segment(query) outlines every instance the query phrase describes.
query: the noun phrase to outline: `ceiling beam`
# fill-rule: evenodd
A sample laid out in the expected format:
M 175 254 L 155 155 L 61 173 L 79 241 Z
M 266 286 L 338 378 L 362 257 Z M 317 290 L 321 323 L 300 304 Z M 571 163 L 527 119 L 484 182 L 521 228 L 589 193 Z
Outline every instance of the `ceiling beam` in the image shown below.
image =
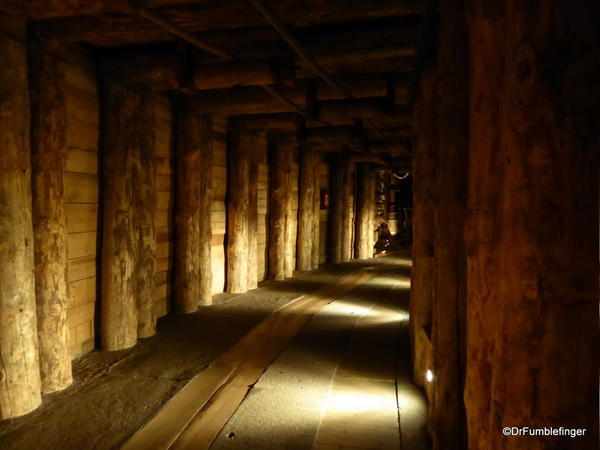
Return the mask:
M 128 42 L 159 42 L 169 38 L 168 33 L 155 27 L 151 22 L 134 14 L 124 14 L 81 15 L 62 19 L 53 19 L 36 21 L 35 26 L 46 35 L 70 41 L 81 41 L 100 46 L 122 45 Z M 342 0 L 312 0 L 307 7 L 307 1 L 295 0 L 279 0 L 271 5 L 273 9 L 283 23 L 297 27 L 304 27 L 312 25 L 344 23 L 358 20 L 413 16 L 420 13 L 422 0 L 368 0 L 357 2 L 350 2 Z M 152 10 L 176 25 L 194 33 L 220 29 L 225 30 L 265 26 L 267 22 L 262 15 L 248 6 L 247 0 L 232 0 L 230 1 L 210 1 L 156 8 Z
M 295 112 L 294 109 L 273 98 L 269 98 L 260 87 L 237 87 L 233 88 L 203 91 L 190 97 L 190 101 L 198 111 L 226 115 L 262 114 L 281 112 Z M 386 94 L 386 83 L 383 77 L 375 77 L 358 80 L 340 81 L 352 93 L 355 98 L 382 97 Z M 307 87 L 300 82 L 297 87 L 287 87 L 279 88 L 278 92 L 286 98 L 301 108 L 305 108 Z M 316 97 L 317 101 L 340 99 L 340 94 L 329 87 L 321 84 L 316 87 Z M 398 90 L 407 90 L 407 84 L 402 80 L 398 80 Z

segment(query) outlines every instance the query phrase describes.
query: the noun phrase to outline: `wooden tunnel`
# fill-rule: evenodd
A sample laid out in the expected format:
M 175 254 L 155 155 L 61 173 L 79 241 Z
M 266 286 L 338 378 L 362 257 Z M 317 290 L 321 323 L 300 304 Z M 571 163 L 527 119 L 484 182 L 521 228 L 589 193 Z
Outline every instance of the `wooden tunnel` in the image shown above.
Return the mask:
M 157 319 L 168 314 L 192 314 L 210 308 L 217 293 L 241 294 L 256 289 L 264 280 L 283 280 L 326 264 L 373 258 L 384 236 L 396 246 L 412 246 L 410 341 L 414 382 L 425 390 L 429 402 L 428 429 L 434 449 L 581 449 L 598 447 L 598 170 L 598 8 L 583 0 L 547 0 L 253 1 L 152 0 L 147 2 L 78 0 L 69 1 L 0 2 L 0 420 L 18 417 L 37 409 L 44 395 L 63 390 L 73 383 L 72 360 L 89 352 L 123 350 L 157 334 Z M 522 442 L 500 434 L 503 426 L 588 428 L 584 440 Z

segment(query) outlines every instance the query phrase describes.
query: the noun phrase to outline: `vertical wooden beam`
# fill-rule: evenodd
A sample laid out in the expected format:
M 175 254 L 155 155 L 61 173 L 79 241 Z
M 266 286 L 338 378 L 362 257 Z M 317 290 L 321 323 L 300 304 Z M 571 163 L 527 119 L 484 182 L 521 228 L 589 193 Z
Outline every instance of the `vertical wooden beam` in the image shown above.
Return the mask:
M 64 67 L 55 55 L 60 53 L 61 45 L 32 38 L 33 46 L 30 51 L 31 128 L 33 223 L 35 250 L 35 275 L 40 371 L 43 394 L 63 389 L 72 384 L 71 359 L 68 341 L 67 308 L 68 303 L 66 209 L 63 177 L 66 170 L 66 139 L 67 117 L 64 80 Z
M 317 154 L 314 155 L 315 160 L 314 165 L 314 183 L 313 210 L 314 219 L 313 223 L 311 257 L 311 267 L 316 270 L 319 266 L 320 254 L 320 208 L 321 200 L 320 196 L 321 186 L 321 157 Z
M 103 201 L 102 280 L 101 323 L 101 345 L 104 350 L 116 350 L 131 347 L 137 342 L 140 317 L 140 302 L 148 303 L 148 285 L 153 279 L 154 256 L 153 245 L 147 242 L 153 234 L 151 222 L 153 217 L 141 217 L 141 208 L 150 207 L 155 200 L 151 178 L 156 171 L 143 165 L 153 156 L 154 138 L 154 110 L 147 96 L 114 82 L 108 82 L 104 84 L 103 127 Z M 140 251 L 142 236 L 145 247 Z M 149 320 L 144 327 L 153 326 Z
M 276 280 L 283 280 L 285 277 L 285 219 L 286 209 L 285 205 L 286 191 L 285 154 L 286 149 L 278 141 L 277 136 L 272 136 L 269 136 L 269 147 L 268 151 L 270 188 L 269 199 L 269 207 L 268 256 L 268 278 Z
M 212 188 L 213 158 L 213 119 L 209 116 L 204 114 L 199 117 L 199 131 L 198 144 L 200 149 L 201 157 L 200 167 L 202 176 L 201 176 L 198 196 L 200 221 L 199 228 L 199 236 L 198 263 L 199 277 L 198 304 L 201 306 L 207 306 L 212 304 L 213 289 L 212 264 L 212 222 L 211 218 L 212 212 L 213 192 Z
M 376 201 L 375 192 L 377 186 L 377 182 L 374 165 L 371 162 L 370 165 L 369 190 L 366 197 L 370 199 L 369 204 L 369 208 L 370 212 L 369 217 L 369 233 L 368 231 L 369 244 L 368 257 L 372 258 L 375 253 L 375 242 L 377 242 L 375 228 L 377 228 L 375 224 L 375 219 L 377 208 L 375 202 Z
M 489 449 L 490 437 L 500 432 L 491 421 L 492 365 L 496 344 L 495 331 L 500 311 L 499 296 L 500 283 L 499 274 L 500 260 L 499 256 L 502 179 L 505 168 L 505 157 L 502 149 L 500 123 L 502 112 L 502 96 L 504 80 L 505 60 L 504 52 L 505 26 L 504 6 L 501 1 L 497 8 L 490 9 L 484 0 L 470 0 L 469 10 L 470 72 L 470 139 L 467 220 L 465 230 L 467 265 L 467 325 L 466 374 L 464 399 L 467 418 L 468 448 Z
M 34 270 L 34 241 L 31 210 L 32 201 L 30 184 L 29 115 L 27 80 L 27 49 L 18 39 L 25 39 L 24 23 L 16 23 L 0 16 L 0 61 L 0 124 L 0 145 L 2 152 L 0 167 L 0 284 L 0 398 L 0 419 L 7 419 L 25 414 L 36 408 L 41 402 L 40 373 L 39 369 Z M 17 37 L 9 37 L 4 32 Z
M 599 161 L 597 123 L 600 119 L 597 106 L 600 101 L 597 84 L 599 30 L 596 17 L 589 13 L 587 2 L 545 1 L 524 2 L 506 0 L 505 75 L 502 100 L 501 143 L 505 164 L 501 190 L 499 304 L 492 369 L 492 422 L 515 423 L 526 421 L 535 425 L 587 429 L 585 436 L 556 443 L 555 448 L 598 448 L 598 350 L 599 342 L 598 303 L 598 211 Z M 498 439 L 484 448 L 512 449 L 518 447 L 513 438 L 501 436 L 497 430 Z M 546 440 L 536 438 L 528 447 L 533 450 L 548 448 Z
M 291 139 L 286 143 L 285 160 L 285 165 L 287 177 L 286 180 L 286 196 L 285 200 L 286 216 L 285 251 L 285 274 L 286 278 L 292 277 L 296 266 L 296 249 L 298 220 L 297 213 L 294 209 L 294 204 L 297 204 L 298 200 L 297 196 L 298 192 L 298 172 L 297 157 L 298 149 L 296 139 Z
M 355 214 L 354 209 L 353 195 L 354 187 L 354 164 L 348 157 L 344 157 L 342 163 L 342 187 L 341 189 L 342 203 L 341 260 L 343 262 L 347 262 L 352 258 L 353 250 L 354 218 Z
M 244 131 L 237 126 L 229 126 L 228 155 L 227 222 L 227 269 L 226 292 L 233 293 L 243 293 L 247 291 L 248 283 L 248 240 L 249 190 L 249 152 L 245 140 Z
M 327 238 L 328 244 L 328 258 L 329 262 L 338 263 L 342 261 L 342 224 L 344 211 L 343 210 L 344 203 L 343 198 L 343 161 L 340 153 L 335 153 L 331 155 L 330 164 L 330 204 L 328 218 L 328 234 Z
M 315 189 L 315 153 L 303 147 L 300 156 L 299 202 L 298 232 L 297 247 L 297 270 L 310 270 L 312 267 L 312 253 L 314 245 L 314 221 L 318 219 L 315 215 L 314 201 Z
M 212 273 L 210 263 L 210 252 L 211 230 L 210 222 L 212 146 L 210 119 L 194 113 L 186 103 L 175 103 L 176 119 L 176 145 L 175 154 L 176 176 L 174 275 L 174 291 L 175 311 L 182 313 L 196 312 L 199 305 L 211 304 L 212 296 Z
M 436 243 L 437 191 L 437 120 L 436 109 L 437 101 L 436 72 L 431 66 L 423 70 L 416 96 L 415 109 L 413 115 L 414 140 L 413 167 L 413 234 L 410 303 L 410 331 L 414 380 L 418 385 L 427 387 L 427 392 L 431 395 L 431 384 L 426 382 L 426 370 L 432 370 L 431 351 L 431 332 L 435 284 L 436 263 L 435 256 Z
M 466 258 L 463 240 L 466 206 L 468 154 L 468 49 L 466 15 L 464 0 L 449 0 L 440 4 L 440 33 L 438 63 L 438 96 L 437 105 L 438 127 L 438 161 L 437 180 L 439 204 L 437 213 L 436 246 L 436 284 L 438 288 L 435 296 L 432 333 L 434 386 L 433 392 L 432 419 L 434 449 L 452 450 L 464 448 L 464 409 L 462 405 L 462 394 L 464 382 L 464 314 L 466 290 Z
M 149 102 L 144 101 L 142 107 L 146 108 L 139 120 L 145 120 L 143 125 L 145 133 L 136 152 L 136 168 L 133 180 L 134 184 L 135 212 L 135 223 L 137 234 L 136 289 L 138 312 L 138 338 L 150 337 L 156 333 L 156 318 L 154 314 L 154 301 L 156 262 L 156 240 L 155 221 L 157 206 L 157 167 L 155 149 L 155 130 L 156 126 L 154 108 Z
M 374 239 L 373 235 L 374 209 L 375 200 L 374 189 L 375 186 L 374 173 L 371 163 L 357 163 L 357 206 L 356 229 L 356 258 L 361 259 L 371 258 L 373 254 Z
M 256 289 L 258 284 L 258 244 L 257 240 L 258 218 L 258 153 L 257 148 L 258 140 L 254 134 L 247 134 L 245 138 L 247 142 L 246 150 L 248 153 L 249 163 L 248 202 L 248 253 L 247 290 Z

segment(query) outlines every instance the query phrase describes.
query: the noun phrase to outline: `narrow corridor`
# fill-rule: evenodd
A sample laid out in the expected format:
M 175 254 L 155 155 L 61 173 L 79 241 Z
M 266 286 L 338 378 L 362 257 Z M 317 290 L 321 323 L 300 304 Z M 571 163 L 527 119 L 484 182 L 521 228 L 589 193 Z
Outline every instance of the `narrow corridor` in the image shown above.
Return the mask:
M 297 274 L 294 278 L 281 282 L 265 282 L 250 294 L 220 296 L 216 305 L 190 316 L 166 316 L 159 324 L 159 338 L 149 338 L 130 350 L 109 353 L 94 352 L 75 363 L 75 385 L 49 398 L 40 409 L 25 417 L 12 420 L 0 429 L 0 437 L 7 448 L 25 448 L 46 432 L 49 448 L 123 448 L 311 449 L 349 448 L 418 450 L 427 448 L 425 399 L 419 390 L 411 384 L 408 348 L 408 299 L 410 260 L 405 256 L 389 256 L 366 261 L 326 266 L 317 271 Z M 56 424 L 51 432 L 47 427 L 48 423 Z

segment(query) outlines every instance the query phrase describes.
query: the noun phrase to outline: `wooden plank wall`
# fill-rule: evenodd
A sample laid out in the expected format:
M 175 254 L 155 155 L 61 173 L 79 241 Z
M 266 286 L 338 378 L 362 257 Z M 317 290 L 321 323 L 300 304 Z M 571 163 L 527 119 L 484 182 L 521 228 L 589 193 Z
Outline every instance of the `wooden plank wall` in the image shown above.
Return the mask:
M 65 192 L 67 203 L 68 260 L 68 273 L 70 293 L 68 315 L 71 354 L 74 358 L 94 349 L 94 337 L 97 290 L 96 276 L 98 248 L 99 198 L 99 110 L 96 74 L 92 60 L 86 53 L 72 51 L 65 60 L 68 121 L 67 140 L 68 149 L 67 168 L 65 176 Z M 154 312 L 158 318 L 171 312 L 171 283 L 173 244 L 174 160 L 171 111 L 167 97 L 155 96 L 155 104 L 157 120 L 156 139 L 158 201 L 156 217 L 157 271 L 155 281 Z M 211 215 L 212 231 L 212 249 L 213 293 L 223 293 L 225 280 L 225 246 L 226 214 L 225 207 L 226 185 L 226 140 L 227 118 L 213 117 L 213 199 Z M 265 280 L 268 263 L 267 257 L 268 174 L 266 135 L 259 134 L 256 150 L 259 158 L 258 181 L 258 280 Z M 298 197 L 298 162 L 296 154 L 292 170 L 293 217 L 297 223 Z M 322 212 L 322 221 L 327 218 Z M 327 181 L 326 173 L 322 178 Z
M 268 203 L 269 175 L 267 155 L 267 142 L 266 133 L 259 133 L 256 140 L 257 144 L 256 150 L 259 162 L 258 169 L 258 196 L 257 200 L 258 214 L 257 237 L 258 246 L 257 251 L 258 281 L 266 280 L 268 271 L 268 248 L 267 244 L 268 240 Z
M 172 116 L 170 106 L 166 97 L 157 97 L 155 102 L 156 126 L 156 145 L 158 202 L 156 214 L 156 265 L 154 302 L 153 306 L 155 317 L 161 317 L 171 311 L 171 287 L 173 244 L 173 219 L 174 197 L 174 159 L 172 125 Z
M 320 225 L 319 236 L 320 243 L 319 244 L 320 253 L 319 264 L 325 263 L 327 258 L 327 230 L 328 210 L 321 209 L 319 221 Z M 317 171 L 320 182 L 320 188 L 318 194 L 320 197 L 320 190 L 324 190 L 329 193 L 329 164 L 325 161 L 325 157 L 322 153 L 319 160 L 318 159 Z
M 225 282 L 225 245 L 226 219 L 226 207 L 225 201 L 227 182 L 226 176 L 227 172 L 226 136 L 227 130 L 227 119 L 220 117 L 213 117 L 213 168 L 212 177 L 213 198 L 211 219 L 212 223 L 212 256 L 213 294 L 224 292 Z
M 64 180 L 65 188 L 68 242 L 68 274 L 70 298 L 67 313 L 71 356 L 75 357 L 94 349 L 94 322 L 96 291 L 96 262 L 99 193 L 98 192 L 98 151 L 99 121 L 97 87 L 93 64 L 89 56 L 83 53 L 71 52 L 65 56 L 66 98 L 68 119 L 67 130 L 67 164 Z

